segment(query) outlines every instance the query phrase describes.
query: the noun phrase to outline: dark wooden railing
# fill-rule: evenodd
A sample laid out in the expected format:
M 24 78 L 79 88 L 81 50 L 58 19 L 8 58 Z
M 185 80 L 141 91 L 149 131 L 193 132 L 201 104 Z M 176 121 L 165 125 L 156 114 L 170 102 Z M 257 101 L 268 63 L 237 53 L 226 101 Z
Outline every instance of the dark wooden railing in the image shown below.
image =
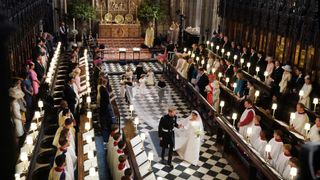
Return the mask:
M 171 64 L 165 64 L 164 72 L 170 80 L 180 91 L 184 96 L 191 104 L 191 106 L 201 114 L 204 121 L 206 131 L 215 131 L 217 135 L 217 143 L 223 144 L 223 148 L 226 153 L 230 150 L 230 145 L 231 141 L 239 147 L 244 153 L 245 158 L 249 161 L 250 165 L 249 172 L 250 170 L 250 179 L 257 177 L 257 172 L 259 172 L 268 179 L 282 179 L 281 175 L 274 170 L 267 162 L 254 152 L 254 151 L 250 146 L 239 134 L 232 126 L 232 124 L 228 118 L 219 113 L 210 105 L 208 103 L 205 98 L 202 97 L 189 82 L 182 77 Z

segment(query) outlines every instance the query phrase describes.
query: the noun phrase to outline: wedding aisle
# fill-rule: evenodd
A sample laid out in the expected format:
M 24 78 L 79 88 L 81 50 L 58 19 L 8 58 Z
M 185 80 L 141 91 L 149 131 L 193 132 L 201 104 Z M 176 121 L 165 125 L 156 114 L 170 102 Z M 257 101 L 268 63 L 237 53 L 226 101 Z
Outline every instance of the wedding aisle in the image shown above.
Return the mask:
M 202 179 L 206 180 L 219 179 L 239 179 L 238 175 L 233 170 L 226 160 L 213 144 L 215 141 L 215 136 L 211 136 L 205 135 L 205 141 L 201 147 L 199 166 L 190 165 L 190 164 L 184 161 L 174 152 L 173 163 L 174 168 L 172 169 L 165 165 L 160 163 L 160 155 L 161 149 L 159 145 L 158 132 L 158 124 L 161 116 L 167 113 L 167 109 L 170 105 L 174 105 L 177 109 L 178 121 L 190 115 L 191 109 L 188 104 L 178 92 L 174 89 L 172 84 L 166 80 L 167 86 L 167 91 L 165 94 L 165 100 L 163 104 L 158 103 L 157 87 L 153 86 L 147 86 L 147 89 L 143 95 L 138 95 L 134 98 L 133 105 L 134 106 L 133 117 L 139 117 L 139 123 L 138 127 L 139 133 L 146 133 L 146 139 L 144 144 L 146 152 L 153 151 L 155 156 L 154 160 L 152 163 L 153 171 L 156 176 L 165 179 Z M 125 122 L 131 120 L 131 114 L 129 110 L 129 106 L 125 101 L 125 99 L 120 98 L 120 75 L 114 75 L 110 72 L 109 77 L 111 86 L 117 96 L 116 100 L 121 116 L 122 128 L 125 124 Z M 106 66 L 114 66 L 114 63 L 107 63 Z M 156 83 L 160 76 L 158 73 L 156 76 Z

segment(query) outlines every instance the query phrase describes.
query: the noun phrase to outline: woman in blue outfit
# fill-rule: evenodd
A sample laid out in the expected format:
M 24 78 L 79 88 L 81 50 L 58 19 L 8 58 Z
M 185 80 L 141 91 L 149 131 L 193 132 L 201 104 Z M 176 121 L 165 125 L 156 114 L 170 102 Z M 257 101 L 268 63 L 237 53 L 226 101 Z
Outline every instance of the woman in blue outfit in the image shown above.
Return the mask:
M 237 85 L 235 89 L 234 88 L 234 93 L 240 98 L 244 96 L 245 88 L 245 81 L 243 77 L 243 73 L 240 71 L 238 71 L 236 75 L 237 77 L 236 83 Z

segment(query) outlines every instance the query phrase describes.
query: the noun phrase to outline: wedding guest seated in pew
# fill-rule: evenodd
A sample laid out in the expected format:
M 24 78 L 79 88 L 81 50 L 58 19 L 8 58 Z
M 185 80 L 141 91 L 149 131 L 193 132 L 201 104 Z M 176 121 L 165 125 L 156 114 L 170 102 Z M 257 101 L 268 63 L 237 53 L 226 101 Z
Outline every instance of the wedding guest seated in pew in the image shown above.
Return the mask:
M 57 156 L 54 161 L 56 165 L 56 167 L 52 167 L 49 173 L 49 175 L 48 180 L 72 180 L 70 173 L 66 170 L 66 155 L 64 154 L 60 154 L 62 155 Z
M 119 141 L 117 149 L 112 158 L 112 166 L 110 167 L 115 167 L 117 166 L 119 157 L 122 155 L 124 155 L 124 150 L 126 146 L 126 145 L 125 141 L 121 141 L 123 140 Z M 116 174 L 116 168 L 114 168 L 113 171 L 112 175 L 113 174 Z
M 121 180 L 133 180 L 133 173 L 131 169 L 132 168 L 127 168 L 124 172 L 124 176 L 121 177 Z
M 115 169 L 116 169 L 116 174 L 114 174 L 113 179 L 116 180 L 121 180 L 121 177 L 123 177 L 126 169 L 130 168 L 128 161 L 127 162 L 128 157 L 126 155 L 123 155 L 119 156 L 117 165 Z
M 59 143 L 59 139 L 62 131 L 66 129 L 68 130 L 67 138 L 68 137 L 69 137 L 70 143 L 70 147 L 72 147 L 75 151 L 75 130 L 73 126 L 73 120 L 71 118 L 67 118 L 65 121 L 64 126 L 60 126 L 57 130 L 55 134 L 55 136 L 52 144 L 58 148 Z
M 252 140 L 252 144 L 255 150 L 256 149 L 262 157 L 263 156 L 265 155 L 265 146 L 268 144 L 266 136 L 266 132 L 262 130 L 261 132 L 260 130 L 259 138 L 255 141 L 253 142 Z
M 295 130 L 301 134 L 304 135 L 305 133 L 304 127 L 306 123 L 309 123 L 309 118 L 304 109 L 305 109 L 305 107 L 302 103 L 298 103 L 296 106 L 295 118 L 290 119 L 290 128 Z
M 56 156 L 56 157 L 62 154 L 64 154 L 66 157 L 66 169 L 70 174 L 72 180 L 74 179 L 74 171 L 76 167 L 77 161 L 77 157 L 73 149 L 71 149 L 70 144 L 67 138 L 68 137 L 60 137 L 59 142 L 59 146 L 61 146 L 57 149 Z
M 261 128 L 260 124 L 261 116 L 257 115 L 255 115 L 253 119 L 253 123 L 254 122 L 251 127 L 252 129 L 252 133 L 250 137 L 250 141 L 251 143 L 255 143 L 259 138 L 260 136 Z
M 270 153 L 269 153 L 267 158 L 272 161 L 275 160 L 277 160 L 282 151 L 283 144 L 281 136 L 282 136 L 282 132 L 279 130 L 274 130 L 273 138 L 268 142 L 268 146 L 269 145 L 271 146 L 271 150 Z
M 308 136 L 308 139 L 312 142 L 320 142 L 320 117 L 317 117 L 315 121 L 315 124 L 311 127 L 310 132 L 309 131 L 307 138 Z
M 273 160 L 272 163 L 273 165 L 280 174 L 283 174 L 284 171 L 286 167 L 287 167 L 292 156 L 291 153 L 292 146 L 289 144 L 284 144 L 283 147 L 283 151 L 279 156 L 277 160 Z
M 255 112 L 254 110 L 252 101 L 248 99 L 247 98 L 244 102 L 244 107 L 246 108 L 245 110 L 242 114 L 240 118 L 240 121 L 238 122 L 239 132 L 243 137 L 246 137 L 247 133 L 247 128 L 252 126 L 254 117 L 255 116 Z
M 298 168 L 299 162 L 299 160 L 295 157 L 291 157 L 289 160 L 288 164 L 285 168 L 285 170 L 284 170 L 282 175 L 285 180 L 290 180 L 292 179 L 292 175 L 291 177 L 290 172 L 291 168 L 296 167 L 294 168 Z

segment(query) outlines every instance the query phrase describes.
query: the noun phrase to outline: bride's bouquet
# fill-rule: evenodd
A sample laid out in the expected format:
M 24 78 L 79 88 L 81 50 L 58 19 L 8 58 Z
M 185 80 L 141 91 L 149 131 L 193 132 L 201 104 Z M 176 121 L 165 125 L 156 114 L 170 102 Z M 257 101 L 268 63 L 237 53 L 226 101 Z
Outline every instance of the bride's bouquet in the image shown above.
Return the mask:
M 196 130 L 195 133 L 196 137 L 198 138 L 202 135 L 204 135 L 204 133 L 200 128 Z

